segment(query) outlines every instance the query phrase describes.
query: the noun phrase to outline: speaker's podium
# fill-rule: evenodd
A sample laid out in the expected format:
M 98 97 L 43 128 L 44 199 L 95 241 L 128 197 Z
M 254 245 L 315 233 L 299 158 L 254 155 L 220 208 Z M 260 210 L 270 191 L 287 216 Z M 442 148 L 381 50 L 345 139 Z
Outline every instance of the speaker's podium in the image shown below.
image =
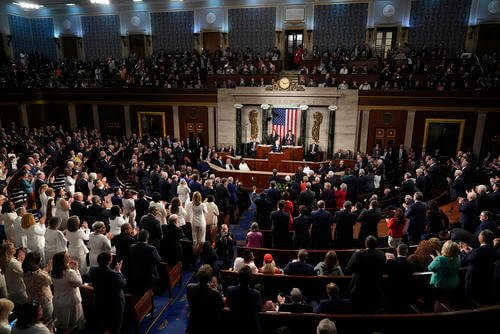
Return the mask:
M 267 159 L 271 162 L 279 162 L 283 160 L 294 161 L 302 161 L 304 158 L 304 148 L 301 146 L 282 146 L 282 152 L 271 152 L 272 145 L 257 145 L 256 159 Z

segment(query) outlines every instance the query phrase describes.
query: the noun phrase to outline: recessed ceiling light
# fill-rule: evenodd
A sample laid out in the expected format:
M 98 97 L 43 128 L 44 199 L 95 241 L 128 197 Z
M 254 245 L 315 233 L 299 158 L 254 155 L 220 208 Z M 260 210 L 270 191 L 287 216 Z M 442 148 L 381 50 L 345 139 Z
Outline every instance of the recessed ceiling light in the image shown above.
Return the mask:
M 93 4 L 109 5 L 110 3 L 110 1 L 108 0 L 90 0 L 90 3 Z
M 133 0 L 133 2 L 142 2 L 144 0 Z
M 65 5 L 70 6 L 74 6 L 77 4 L 73 3 L 68 3 Z
M 14 4 L 19 6 L 24 9 L 38 9 L 42 7 L 43 7 L 43 5 L 35 4 L 36 3 L 20 2 L 14 2 Z

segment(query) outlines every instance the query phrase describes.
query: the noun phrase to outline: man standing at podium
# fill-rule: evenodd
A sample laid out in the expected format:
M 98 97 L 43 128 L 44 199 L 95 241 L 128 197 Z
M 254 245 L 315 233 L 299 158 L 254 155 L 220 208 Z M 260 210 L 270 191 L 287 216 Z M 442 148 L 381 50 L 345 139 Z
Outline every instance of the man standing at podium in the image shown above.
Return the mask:
M 291 129 L 289 129 L 284 139 L 283 144 L 283 145 L 288 146 L 295 146 L 295 135 L 293 134 Z
M 257 151 L 257 147 L 259 144 L 256 139 L 257 138 L 253 137 L 250 143 L 247 144 L 247 155 L 250 157 L 255 158 L 256 156 Z
M 280 142 L 279 138 L 278 141 L 277 139 L 271 149 L 273 151 L 271 152 L 277 153 L 282 152 L 282 147 L 280 143 Z

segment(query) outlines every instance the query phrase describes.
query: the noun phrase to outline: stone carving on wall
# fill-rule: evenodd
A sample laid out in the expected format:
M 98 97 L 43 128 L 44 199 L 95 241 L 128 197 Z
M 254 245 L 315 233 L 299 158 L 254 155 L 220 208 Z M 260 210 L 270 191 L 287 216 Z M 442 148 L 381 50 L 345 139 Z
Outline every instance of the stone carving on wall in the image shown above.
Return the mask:
M 249 116 L 248 117 L 250 122 L 251 128 L 251 138 L 257 138 L 258 136 L 259 130 L 257 118 L 258 118 L 258 114 L 257 110 L 254 109 L 249 112 Z
M 313 115 L 314 123 L 312 127 L 312 137 L 314 141 L 319 141 L 320 134 L 320 130 L 321 124 L 323 120 L 323 116 L 322 113 L 318 112 L 315 112 Z

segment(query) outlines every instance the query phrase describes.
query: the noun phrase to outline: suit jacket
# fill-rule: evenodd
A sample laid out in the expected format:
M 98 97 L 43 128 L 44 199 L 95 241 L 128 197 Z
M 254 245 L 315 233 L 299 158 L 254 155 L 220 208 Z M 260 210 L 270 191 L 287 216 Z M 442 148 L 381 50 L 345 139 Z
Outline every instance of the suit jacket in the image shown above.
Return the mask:
M 259 143 L 257 142 L 251 142 L 247 143 L 247 155 L 253 157 L 256 155 L 257 147 Z
M 315 193 L 311 190 L 307 190 L 307 189 L 299 194 L 299 205 L 303 205 L 307 207 L 308 209 L 312 209 L 314 205 L 315 199 Z
M 160 247 L 160 243 L 163 236 L 160 222 L 154 215 L 148 214 L 141 218 L 139 226 L 140 228 L 149 231 L 149 239 L 148 243 L 153 246 L 155 246 L 158 250 Z
M 109 217 L 108 210 L 105 208 L 99 205 L 90 205 L 88 209 L 88 223 L 90 227 L 94 222 L 99 221 L 103 221 L 106 226 L 107 231 L 109 231 Z
M 71 203 L 70 210 L 70 215 L 74 215 L 78 216 L 81 222 L 86 221 L 88 221 L 88 209 L 83 203 L 76 201 L 75 201 Z
M 353 237 L 353 228 L 356 223 L 356 216 L 350 212 L 345 210 L 335 212 L 333 220 L 336 226 L 335 231 L 335 238 L 339 240 L 342 243 L 352 243 Z
M 288 133 L 283 140 L 283 145 L 291 146 L 295 145 L 295 135 L 293 134 L 292 133 L 289 137 Z
M 467 265 L 467 270 L 465 278 L 465 286 L 466 294 L 470 297 L 482 301 L 488 300 L 491 290 L 490 286 L 488 283 L 492 281 L 494 269 L 494 265 L 496 254 L 495 249 L 490 245 L 483 245 L 474 249 L 466 256 L 462 262 L 463 265 Z
M 417 244 L 420 242 L 422 234 L 424 233 L 425 227 L 427 207 L 426 203 L 420 202 L 415 202 L 406 209 L 405 213 L 405 217 L 409 218 L 408 229 L 408 233 L 410 240 L 413 244 Z
M 281 140 L 280 136 L 277 134 L 274 135 L 274 136 L 271 134 L 269 134 L 267 139 L 267 143 L 270 145 L 274 145 L 277 140 L 278 140 L 282 141 Z
M 112 243 L 115 247 L 116 251 L 115 262 L 118 262 L 123 260 L 122 271 L 125 277 L 129 277 L 129 275 L 130 247 L 133 244 L 137 242 L 132 236 L 121 233 L 112 239 Z
M 277 204 L 281 198 L 281 194 L 279 190 L 275 188 L 270 188 L 266 190 L 267 195 L 267 199 L 272 203 L 272 208 L 275 209 L 276 209 Z
M 320 300 L 319 307 L 318 305 L 317 313 L 338 314 L 346 314 L 351 313 L 352 306 L 349 300 L 342 299 L 337 297 L 337 298 L 326 299 Z
M 77 180 L 75 186 L 75 191 L 80 192 L 82 192 L 84 196 L 84 198 L 86 198 L 90 195 L 90 191 L 88 183 L 88 180 L 86 180 L 82 178 L 81 178 Z
M 289 230 L 288 229 L 290 221 L 290 215 L 282 210 L 278 210 L 271 213 L 272 241 L 273 248 L 290 248 L 291 243 Z
M 451 200 L 455 200 L 459 197 L 465 197 L 465 184 L 463 179 L 461 176 L 456 178 L 450 183 L 449 195 Z
M 291 302 L 293 303 L 285 303 L 279 306 L 279 311 L 282 312 L 303 313 L 312 313 L 314 308 L 310 305 L 302 303 L 295 303 Z
M 402 182 L 400 193 L 401 191 L 401 196 L 403 197 L 407 195 L 413 196 L 416 191 L 416 187 L 414 181 L 410 179 L 406 180 Z
M 142 198 L 143 199 L 139 199 L 135 200 L 136 217 L 135 218 L 137 224 L 139 224 L 141 220 L 142 217 L 148 213 L 149 207 L 149 203 L 146 199 Z
M 462 228 L 472 233 L 474 233 L 476 229 L 476 218 L 478 215 L 477 200 L 468 201 L 464 200 L 459 206 L 460 220 Z
M 333 219 L 331 213 L 323 209 L 319 209 L 311 213 L 310 223 L 311 221 L 311 243 L 313 249 L 323 249 L 328 248 L 331 242 L 332 238 L 331 227 L 333 223 Z
M 309 154 L 317 154 L 319 151 L 319 145 L 314 143 L 309 145 Z
M 203 334 L 208 333 L 216 333 L 220 328 L 221 312 L 224 307 L 223 299 L 220 293 L 206 285 L 202 285 L 199 283 L 190 283 L 187 287 L 186 292 L 188 303 L 189 301 L 190 309 L 187 332 L 191 334 L 195 334 L 199 333 Z
M 132 244 L 129 249 L 130 253 L 130 290 L 135 293 L 142 294 L 154 285 L 159 279 L 158 269 L 161 259 L 156 248 L 156 247 L 141 242 L 141 243 Z
M 427 178 L 424 174 L 420 175 L 416 178 L 415 185 L 418 190 L 419 191 L 423 193 L 424 195 L 425 196 L 430 189 L 427 189 L 427 183 L 428 181 L 426 180 Z
M 273 153 L 274 152 L 279 153 L 277 152 L 282 152 L 282 146 L 280 145 L 276 146 L 274 143 L 271 149 Z
M 360 243 L 364 244 L 365 238 L 371 235 L 378 237 L 378 229 L 377 229 L 381 216 L 376 210 L 371 209 L 362 211 L 357 220 L 361 223 L 359 234 L 358 238 Z
M 226 299 L 226 303 L 232 312 L 233 324 L 232 329 L 239 333 L 251 334 L 260 332 L 261 327 L 258 315 L 262 306 L 262 301 L 260 293 L 256 290 L 245 286 L 238 285 L 236 286 L 231 286 L 227 288 Z
M 283 270 L 284 273 L 288 275 L 293 275 L 312 276 L 316 276 L 316 272 L 314 270 L 314 266 L 305 262 L 296 261 L 292 261 L 287 264 Z
M 385 270 L 388 276 L 388 286 L 391 289 L 387 289 L 388 307 L 396 311 L 407 311 L 407 307 L 414 297 L 414 293 L 412 276 L 416 269 L 414 265 L 408 261 L 406 257 L 397 257 L 393 260 L 388 260 L 385 266 Z
M 107 317 L 111 311 L 114 315 L 118 312 L 124 312 L 125 304 L 125 299 L 123 290 L 126 286 L 127 282 L 123 274 L 117 271 L 113 270 L 108 266 L 104 268 L 96 266 L 90 268 L 90 276 L 94 290 L 94 298 L 95 304 L 100 313 L 106 314 Z

